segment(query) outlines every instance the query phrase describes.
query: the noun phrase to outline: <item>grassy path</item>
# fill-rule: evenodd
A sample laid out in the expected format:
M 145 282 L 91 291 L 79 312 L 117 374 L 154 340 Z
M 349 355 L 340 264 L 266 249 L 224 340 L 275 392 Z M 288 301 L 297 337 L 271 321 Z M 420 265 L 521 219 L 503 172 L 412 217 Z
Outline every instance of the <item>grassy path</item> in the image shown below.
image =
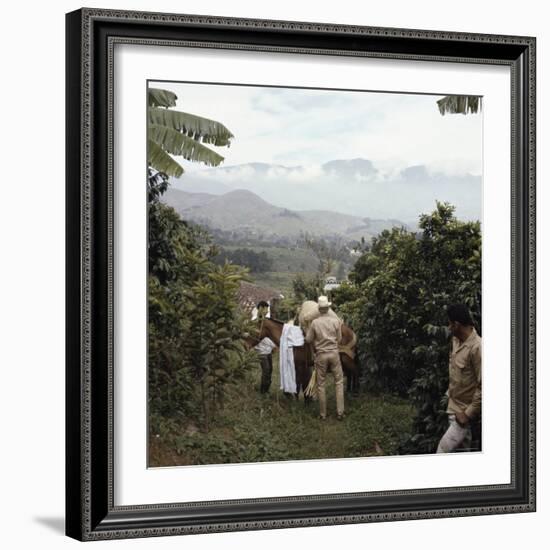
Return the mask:
M 183 424 L 171 433 L 151 438 L 150 466 L 162 466 L 248 462 L 355 457 L 396 454 L 399 443 L 410 434 L 414 411 L 407 401 L 389 396 L 373 396 L 362 392 L 355 396 L 345 395 L 346 418 L 341 422 L 336 420 L 334 389 L 331 375 L 327 378 L 328 418 L 325 422 L 318 420 L 318 405 L 316 401 L 305 407 L 302 397 L 298 400 L 286 397 L 279 389 L 279 375 L 275 356 L 273 381 L 270 394 L 260 395 L 258 390 L 260 375 L 260 366 L 238 389 L 234 388 L 227 397 L 224 408 L 215 418 L 208 433 L 201 432 L 193 422 Z

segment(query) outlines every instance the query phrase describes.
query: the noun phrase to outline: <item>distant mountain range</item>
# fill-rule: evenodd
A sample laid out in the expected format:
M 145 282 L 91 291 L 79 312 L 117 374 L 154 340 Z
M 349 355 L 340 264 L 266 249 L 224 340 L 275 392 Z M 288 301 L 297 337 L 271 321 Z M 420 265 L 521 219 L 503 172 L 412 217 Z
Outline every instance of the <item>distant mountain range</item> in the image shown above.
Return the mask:
M 463 219 L 481 219 L 481 177 L 472 174 L 452 175 L 433 171 L 424 165 L 411 166 L 391 172 L 379 170 L 371 160 L 360 158 L 336 160 L 313 166 L 287 166 L 263 163 L 252 163 L 186 172 L 181 178 L 171 180 L 172 188 L 192 193 L 205 193 L 213 195 L 223 195 L 238 189 L 251 191 L 272 205 L 295 211 L 312 210 L 323 210 L 336 211 L 360 218 L 395 219 L 403 220 L 410 225 L 415 225 L 420 214 L 431 212 L 435 207 L 436 200 L 449 202 L 457 207 L 457 215 Z
M 162 197 L 163 202 L 171 206 L 185 219 L 215 229 L 234 232 L 236 236 L 261 238 L 268 241 L 283 237 L 297 239 L 306 233 L 318 237 L 341 237 L 347 241 L 359 240 L 363 237 L 368 240 L 385 229 L 406 225 L 397 220 L 381 220 L 358 217 L 331 211 L 313 210 L 292 210 L 275 206 L 267 202 L 251 191 L 245 190 L 230 191 L 222 195 L 216 195 L 208 193 L 190 193 L 170 188 Z

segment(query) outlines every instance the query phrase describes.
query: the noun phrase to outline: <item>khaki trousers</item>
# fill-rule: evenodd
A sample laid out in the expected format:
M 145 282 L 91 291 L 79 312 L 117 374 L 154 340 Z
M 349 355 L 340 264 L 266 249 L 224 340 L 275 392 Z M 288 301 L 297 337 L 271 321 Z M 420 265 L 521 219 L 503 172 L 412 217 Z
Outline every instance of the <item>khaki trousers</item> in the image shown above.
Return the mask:
M 321 417 L 326 417 L 327 412 L 325 383 L 326 381 L 327 371 L 331 370 L 334 377 L 336 397 L 336 407 L 338 415 L 344 415 L 344 395 L 343 374 L 339 352 L 333 352 L 318 353 L 315 358 L 315 364 L 317 380 L 317 386 L 320 414 Z
M 470 448 L 472 437 L 470 426 L 463 426 L 458 423 L 454 414 L 449 414 L 449 427 L 441 439 L 437 449 L 437 453 L 450 453 L 462 448 Z

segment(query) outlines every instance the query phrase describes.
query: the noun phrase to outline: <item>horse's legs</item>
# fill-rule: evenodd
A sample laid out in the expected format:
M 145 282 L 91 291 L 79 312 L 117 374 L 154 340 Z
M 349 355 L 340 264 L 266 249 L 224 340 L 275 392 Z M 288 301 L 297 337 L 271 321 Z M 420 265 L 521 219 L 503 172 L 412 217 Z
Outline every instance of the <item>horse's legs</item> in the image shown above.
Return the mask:
M 346 384 L 346 389 L 348 393 L 352 393 L 357 394 L 359 390 L 359 380 L 358 365 L 356 361 L 348 356 L 344 354 L 340 354 L 341 361 L 344 373 L 345 373 L 347 381 Z
M 307 360 L 307 352 L 304 347 L 296 348 L 295 346 L 294 351 L 295 369 L 297 389 L 297 398 L 302 392 L 304 396 L 304 405 L 308 406 L 312 398 L 305 395 L 305 392 L 309 384 L 311 373 L 308 367 Z

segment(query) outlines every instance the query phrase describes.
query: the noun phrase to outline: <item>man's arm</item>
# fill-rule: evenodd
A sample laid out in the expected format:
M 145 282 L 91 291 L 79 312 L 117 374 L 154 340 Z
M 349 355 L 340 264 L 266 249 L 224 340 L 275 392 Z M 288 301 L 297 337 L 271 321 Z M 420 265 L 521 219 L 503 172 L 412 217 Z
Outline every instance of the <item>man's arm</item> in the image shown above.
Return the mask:
M 481 411 L 481 344 L 472 349 L 471 359 L 477 381 L 477 386 L 475 390 L 471 404 L 466 408 L 465 413 L 469 418 L 473 418 L 479 415 Z
M 312 322 L 310 325 L 305 337 L 305 339 L 306 343 L 310 344 L 314 341 L 315 335 L 314 327 Z

